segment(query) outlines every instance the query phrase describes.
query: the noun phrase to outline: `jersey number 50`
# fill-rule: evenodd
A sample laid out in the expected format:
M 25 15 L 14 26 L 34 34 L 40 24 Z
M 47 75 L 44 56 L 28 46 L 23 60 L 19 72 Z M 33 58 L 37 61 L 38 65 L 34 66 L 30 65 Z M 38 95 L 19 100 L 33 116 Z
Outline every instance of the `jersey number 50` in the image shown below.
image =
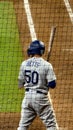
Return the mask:
M 30 70 L 25 70 L 25 79 L 27 83 L 37 84 L 38 82 L 39 75 L 37 71 L 30 72 L 32 71 Z

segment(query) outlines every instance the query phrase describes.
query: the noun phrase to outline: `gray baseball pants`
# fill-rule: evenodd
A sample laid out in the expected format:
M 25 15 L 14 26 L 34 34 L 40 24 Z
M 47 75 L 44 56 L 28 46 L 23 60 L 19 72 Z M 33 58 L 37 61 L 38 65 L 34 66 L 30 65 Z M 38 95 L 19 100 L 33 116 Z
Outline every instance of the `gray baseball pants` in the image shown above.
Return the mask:
M 45 125 L 46 126 L 46 130 L 57 130 L 56 127 L 56 123 L 52 108 L 48 99 L 48 96 L 44 94 L 40 94 L 35 92 L 29 93 L 31 92 L 27 92 L 26 91 L 25 96 L 22 102 L 21 118 L 19 124 L 19 128 L 18 126 L 17 130 L 28 130 L 29 125 L 30 125 L 37 115 L 38 115 Z

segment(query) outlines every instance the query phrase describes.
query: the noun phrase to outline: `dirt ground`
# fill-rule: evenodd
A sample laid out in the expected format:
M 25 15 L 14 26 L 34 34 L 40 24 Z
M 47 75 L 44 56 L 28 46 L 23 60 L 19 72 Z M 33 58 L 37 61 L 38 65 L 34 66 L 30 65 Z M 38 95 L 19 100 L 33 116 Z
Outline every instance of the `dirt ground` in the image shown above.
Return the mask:
M 16 130 L 16 129 L 18 126 L 19 121 L 20 117 L 20 113 L 0 113 L 0 130 Z M 40 128 L 43 130 L 45 130 L 45 127 L 39 118 L 37 117 L 31 125 L 29 129 L 30 130 L 37 130 L 35 129 L 40 130 Z M 40 127 L 39 128 L 39 126 L 40 126 Z
M 45 42 L 46 50 L 46 54 L 45 52 L 44 58 L 47 59 L 47 49 L 50 35 L 51 27 L 54 25 L 58 26 L 57 27 L 55 36 L 54 40 L 54 44 L 52 50 L 52 54 L 50 58 L 50 62 L 53 64 L 57 77 L 57 87 L 55 90 L 51 90 L 51 94 L 53 105 L 56 115 L 57 121 L 60 127 L 61 127 L 67 130 L 73 130 L 73 50 L 72 52 L 73 46 L 73 26 L 71 22 L 67 11 L 63 0 L 29 0 L 30 7 L 33 19 L 36 32 L 37 36 L 37 38 Z M 28 45 L 32 39 L 31 38 L 29 29 L 27 21 L 26 13 L 25 13 L 23 0 L 13 0 L 14 7 L 16 15 L 19 32 L 21 45 L 22 47 L 22 51 L 24 59 L 28 57 L 27 56 L 25 52 L 28 46 Z M 16 130 L 17 127 L 19 122 L 20 117 L 20 113 L 0 113 L 0 130 Z M 45 127 L 38 117 L 37 117 L 32 124 L 29 129 L 30 130 L 41 130 L 39 129 L 45 130 Z M 71 7 L 73 7 L 72 1 L 70 1 L 71 3 L 69 4 L 72 4 Z M 25 49 L 24 47 L 25 45 Z

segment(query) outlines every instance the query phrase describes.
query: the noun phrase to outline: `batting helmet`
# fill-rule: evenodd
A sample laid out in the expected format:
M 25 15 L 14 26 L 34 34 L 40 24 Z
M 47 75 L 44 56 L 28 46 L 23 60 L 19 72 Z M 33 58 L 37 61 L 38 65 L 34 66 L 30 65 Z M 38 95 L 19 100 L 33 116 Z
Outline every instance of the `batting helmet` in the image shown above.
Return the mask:
M 34 40 L 36 41 L 31 42 L 30 46 L 28 47 L 27 52 L 28 56 L 37 54 L 40 55 L 44 54 L 45 50 L 45 46 L 43 42 L 38 40 Z

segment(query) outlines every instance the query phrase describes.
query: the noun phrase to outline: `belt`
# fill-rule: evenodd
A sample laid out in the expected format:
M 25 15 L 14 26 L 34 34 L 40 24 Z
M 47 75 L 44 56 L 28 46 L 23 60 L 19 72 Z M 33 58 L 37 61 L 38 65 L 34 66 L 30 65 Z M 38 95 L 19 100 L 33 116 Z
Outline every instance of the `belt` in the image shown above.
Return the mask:
M 43 94 L 47 95 L 47 93 L 44 93 L 38 90 L 36 90 L 36 93 Z M 26 89 L 25 88 L 26 92 L 30 92 L 30 90 L 31 92 L 34 91 L 34 90 L 31 91 L 31 89 L 27 88 Z

